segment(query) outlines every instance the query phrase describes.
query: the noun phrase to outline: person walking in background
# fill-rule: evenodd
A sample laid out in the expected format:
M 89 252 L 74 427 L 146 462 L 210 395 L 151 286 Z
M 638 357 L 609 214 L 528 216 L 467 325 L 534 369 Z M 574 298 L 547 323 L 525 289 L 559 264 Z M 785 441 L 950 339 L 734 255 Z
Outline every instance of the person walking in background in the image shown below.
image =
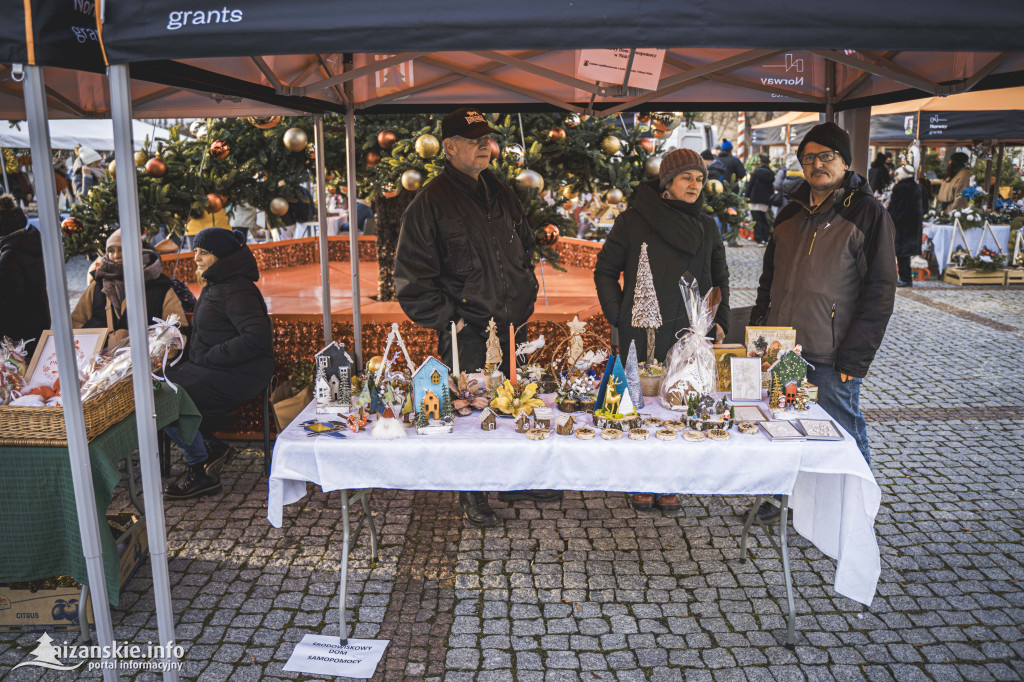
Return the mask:
M 707 170 L 707 181 L 714 180 L 721 181 L 725 173 L 725 167 L 710 150 L 704 150 L 700 155 L 705 162 Z
M 798 158 L 795 154 L 790 154 L 786 158 L 781 168 L 776 172 L 773 187 L 781 196 L 776 215 L 789 203 L 788 195 L 794 192 L 802 183 L 804 179 L 803 171 Z
M 747 174 L 745 166 L 741 160 L 732 155 L 733 144 L 727 139 L 722 141 L 721 146 L 721 150 L 716 161 L 720 162 L 724 169 L 722 180 L 733 184 L 737 183 L 745 178 Z
M 755 222 L 754 231 L 754 238 L 757 244 L 766 245 L 771 235 L 771 221 L 769 220 L 770 202 L 775 192 L 774 186 L 775 177 L 769 165 L 771 159 L 765 154 L 759 154 L 758 159 L 758 167 L 752 172 L 744 193 L 748 201 L 748 207 Z
M 923 230 L 923 205 L 921 188 L 915 179 L 913 166 L 905 165 L 895 171 L 895 184 L 892 190 L 888 211 L 895 226 L 895 248 L 898 277 L 896 287 L 908 287 L 913 285 L 913 276 L 910 264 L 911 257 L 920 255 Z
M 951 155 L 945 177 L 940 186 L 937 197 L 938 208 L 943 211 L 964 208 L 968 205 L 968 199 L 960 194 L 969 184 L 973 174 L 972 170 L 969 166 L 969 156 L 963 152 L 956 152 Z
M 868 171 L 868 183 L 873 192 L 877 194 L 883 193 L 890 183 L 890 170 L 887 164 L 887 157 L 886 153 L 878 152 Z

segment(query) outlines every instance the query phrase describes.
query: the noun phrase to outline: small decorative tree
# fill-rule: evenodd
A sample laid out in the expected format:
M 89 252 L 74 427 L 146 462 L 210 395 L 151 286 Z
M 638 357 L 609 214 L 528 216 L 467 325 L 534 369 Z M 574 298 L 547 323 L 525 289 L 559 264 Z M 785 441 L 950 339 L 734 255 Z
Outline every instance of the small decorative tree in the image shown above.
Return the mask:
M 782 393 L 781 381 L 777 375 L 772 379 L 769 401 L 769 405 L 771 409 L 776 409 L 778 406 L 779 399 Z
M 635 345 L 635 341 L 631 341 L 627 358 L 625 369 L 629 393 L 635 407 L 640 408 L 644 406 L 643 393 L 642 395 L 641 381 L 637 356 Z
M 641 246 L 641 250 L 634 296 L 631 323 L 634 328 L 645 328 L 647 335 L 647 363 L 653 363 L 655 359 L 655 330 L 662 325 L 662 319 L 647 252 L 647 245 L 645 241 Z

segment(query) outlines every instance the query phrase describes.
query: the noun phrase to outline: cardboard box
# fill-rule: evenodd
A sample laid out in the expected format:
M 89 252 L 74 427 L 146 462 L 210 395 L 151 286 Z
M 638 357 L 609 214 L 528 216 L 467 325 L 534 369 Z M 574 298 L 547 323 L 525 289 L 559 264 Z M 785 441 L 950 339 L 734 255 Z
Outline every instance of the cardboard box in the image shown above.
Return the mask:
M 69 586 L 36 589 L 22 588 L 15 589 L 0 584 L 0 631 L 25 630 L 54 630 L 79 629 L 83 612 L 90 626 L 94 621 L 91 605 L 91 594 L 84 609 L 81 604 L 81 586 L 68 579 Z M 119 514 L 108 517 L 108 523 L 123 524 L 131 523 L 126 536 L 119 540 L 118 545 L 123 547 L 120 553 L 120 586 L 123 587 L 139 568 L 148 555 L 148 540 L 145 521 L 136 514 Z

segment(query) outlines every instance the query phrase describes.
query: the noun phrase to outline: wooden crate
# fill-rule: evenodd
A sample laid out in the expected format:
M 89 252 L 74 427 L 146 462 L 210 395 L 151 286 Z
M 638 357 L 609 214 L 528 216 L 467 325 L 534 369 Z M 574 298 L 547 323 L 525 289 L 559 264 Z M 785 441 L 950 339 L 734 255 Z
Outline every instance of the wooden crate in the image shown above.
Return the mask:
M 1020 285 L 1024 284 L 1024 268 L 1009 268 L 1004 270 L 1006 277 L 1006 285 Z
M 943 274 L 943 280 L 948 283 L 959 286 L 970 285 L 1004 285 L 1006 282 L 1006 275 L 1004 270 L 997 270 L 990 272 L 967 268 L 951 268 L 946 269 Z

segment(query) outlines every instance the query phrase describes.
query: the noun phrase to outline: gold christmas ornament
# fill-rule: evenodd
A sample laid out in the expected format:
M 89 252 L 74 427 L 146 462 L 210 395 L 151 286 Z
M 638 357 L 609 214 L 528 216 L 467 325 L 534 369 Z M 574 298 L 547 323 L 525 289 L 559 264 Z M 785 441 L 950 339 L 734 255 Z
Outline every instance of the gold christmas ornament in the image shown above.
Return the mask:
M 81 220 L 75 217 L 68 217 L 61 222 L 61 231 L 66 235 L 71 235 L 83 232 L 84 226 Z
M 536 188 L 538 192 L 543 191 L 544 185 L 544 180 L 540 174 L 530 169 L 526 169 L 519 174 L 517 181 L 521 184 L 527 187 Z
M 644 165 L 645 171 L 647 175 L 655 177 L 659 175 L 662 161 L 662 157 L 649 157 Z
M 613 188 L 607 192 L 605 200 L 608 204 L 612 205 L 616 205 L 622 202 L 624 198 L 623 192 L 617 188 Z
M 116 158 L 115 160 L 111 160 L 109 164 L 108 165 L 108 169 L 107 169 L 110 175 L 113 176 L 116 174 Z
M 148 155 L 145 151 L 139 150 L 134 153 L 133 159 L 136 167 L 143 168 L 148 160 Z
M 580 116 L 574 113 L 565 117 L 564 122 L 565 126 L 569 128 L 574 128 L 578 127 L 581 122 Z
M 374 356 L 367 362 L 366 368 L 369 372 L 374 374 L 378 371 L 380 367 L 383 362 L 383 356 Z
M 578 192 L 573 189 L 571 185 L 566 184 L 562 186 L 561 190 L 560 190 L 563 197 L 568 200 L 575 200 L 578 196 Z
M 549 130 L 549 141 L 556 143 L 566 140 L 566 132 L 563 128 L 557 127 Z
M 288 211 L 289 206 L 288 202 L 285 198 L 278 196 L 271 200 L 269 207 L 271 213 L 277 216 L 284 216 Z
M 430 134 L 423 134 L 417 138 L 415 145 L 415 149 L 417 153 L 421 158 L 426 159 L 432 158 L 437 155 L 440 149 L 440 144 L 437 138 Z
M 680 125 L 684 121 L 684 116 L 677 112 L 657 112 L 651 114 L 652 124 L 655 129 L 666 131 L 671 131 Z
M 256 128 L 264 130 L 273 128 L 280 124 L 282 120 L 282 116 L 272 116 L 270 117 L 248 117 L 246 120 Z
M 538 243 L 543 246 L 553 246 L 560 239 L 560 232 L 558 227 L 553 224 L 548 224 L 543 228 L 542 233 L 538 239 Z
M 602 139 L 601 144 L 601 149 L 605 154 L 610 156 L 616 154 L 621 148 L 621 140 L 617 137 L 613 135 L 609 135 Z
M 724 187 L 720 180 L 712 179 L 707 182 L 706 186 L 709 192 L 713 194 L 719 194 L 724 191 Z
M 422 186 L 422 174 L 418 171 L 414 169 L 409 169 L 402 174 L 401 179 L 401 183 L 403 188 L 409 191 L 416 191 Z
M 285 147 L 292 152 L 299 152 L 304 150 L 308 143 L 308 137 L 305 131 L 300 128 L 294 127 L 288 129 L 284 134 L 282 141 Z

